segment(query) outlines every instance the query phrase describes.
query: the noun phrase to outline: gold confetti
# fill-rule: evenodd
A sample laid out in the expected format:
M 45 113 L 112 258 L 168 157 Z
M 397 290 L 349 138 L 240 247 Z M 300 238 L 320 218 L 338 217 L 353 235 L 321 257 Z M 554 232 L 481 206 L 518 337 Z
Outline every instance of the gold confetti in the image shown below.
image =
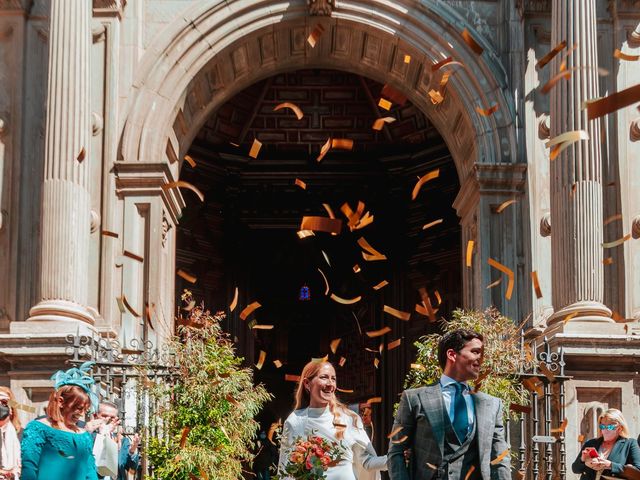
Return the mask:
M 342 229 L 342 220 L 340 219 L 312 216 L 303 216 L 300 228 L 300 230 L 305 230 L 320 231 L 328 233 L 334 233 L 339 234 Z
M 391 440 L 391 443 L 394 444 L 399 444 L 405 442 L 409 437 L 406 435 L 405 435 L 395 440 Z
M 240 319 L 244 321 L 250 315 L 257 309 L 261 307 L 260 303 L 256 301 L 254 301 L 243 309 L 239 315 Z
M 389 124 L 395 122 L 396 120 L 394 117 L 388 116 L 386 117 L 379 118 L 375 120 L 372 126 L 372 129 L 378 131 L 382 130 L 383 127 L 385 123 Z
M 300 230 L 296 232 L 298 237 L 301 239 L 303 239 L 311 236 L 315 236 L 315 233 L 311 230 Z
M 274 328 L 274 325 L 258 324 L 254 324 L 251 328 L 255 330 L 270 330 Z
M 297 178 L 296 178 L 294 183 L 295 185 L 300 187 L 301 189 L 306 190 L 307 186 L 305 182 Z
M 387 280 L 382 280 L 382 281 L 374 286 L 373 287 L 374 290 L 378 290 L 388 285 L 389 284 Z
M 374 359 L 374 360 L 374 366 L 376 369 L 380 366 L 379 365 L 380 360 L 377 358 Z
M 472 260 L 474 244 L 475 243 L 473 240 L 469 240 L 467 244 L 466 253 L 466 266 L 471 268 L 472 264 Z
M 426 465 L 428 467 L 434 470 L 437 470 L 437 466 L 436 466 L 432 464 L 427 462 Z
M 542 384 L 541 380 L 537 377 L 526 378 L 522 381 L 522 385 L 528 390 L 533 393 L 535 392 L 538 396 L 542 396 L 543 394 Z
M 371 397 L 373 398 L 369 398 L 365 403 L 371 405 L 377 403 L 381 403 L 382 401 L 382 397 Z
M 511 403 L 509 409 L 514 412 L 521 413 L 529 414 L 531 411 L 531 407 L 514 403 Z
M 288 108 L 292 110 L 296 116 L 298 120 L 302 119 L 304 115 L 301 109 L 296 104 L 289 102 L 279 103 L 276 107 L 274 107 L 273 111 L 278 111 L 285 108 Z
M 133 253 L 126 250 L 124 250 L 123 253 L 124 256 L 128 257 L 137 261 L 141 263 L 144 263 L 144 261 L 143 257 Z
M 620 49 L 615 49 L 614 53 L 614 57 L 622 60 L 629 61 L 637 61 L 640 59 L 640 55 L 631 55 L 623 53 Z
M 411 60 L 411 56 L 406 54 L 404 56 L 404 62 L 405 64 L 409 64 Z
M 204 202 L 204 195 L 198 188 L 191 184 L 185 181 L 176 181 L 165 184 L 161 188 L 166 191 L 172 188 L 185 188 L 190 190 L 197 195 L 201 202 Z
M 425 288 L 422 287 L 418 290 L 421 296 L 423 305 L 424 305 L 428 317 L 431 322 L 436 322 L 435 312 L 432 306 L 430 298 Z
M 621 108 L 626 107 L 636 102 L 640 101 L 640 83 L 638 85 L 625 89 L 593 102 L 587 105 L 587 112 L 588 120 L 592 120 L 616 111 Z
M 264 362 L 266 358 L 266 352 L 262 350 L 261 349 L 259 356 L 258 362 L 256 364 L 256 368 L 260 371 L 263 366 Z
M 345 357 L 341 357 L 338 363 L 340 367 L 343 367 L 345 364 L 347 359 Z
M 249 156 L 255 159 L 257 157 L 262 146 L 262 144 L 258 139 L 254 138 L 252 145 L 249 152 Z
M 331 146 L 332 149 L 343 150 L 345 150 L 349 151 L 353 149 L 353 145 L 354 143 L 352 139 L 340 138 L 338 139 L 332 139 Z
M 557 45 L 549 52 L 536 63 L 536 69 L 541 69 L 545 66 L 559 53 L 565 48 L 566 48 L 567 44 L 566 40 L 561 42 Z
M 387 344 L 387 350 L 389 351 L 394 349 L 401 345 L 401 338 L 399 338 Z
M 332 209 L 329 204 L 325 203 L 322 204 L 322 205 L 325 209 L 327 212 L 327 213 L 331 219 L 335 219 L 335 215 Z
M 602 262 L 604 266 L 605 265 L 610 265 L 614 263 L 614 261 L 612 257 L 606 257 L 608 258 L 604 258 Z
M 434 294 L 436 298 L 438 303 L 437 302 L 438 307 L 442 302 L 442 298 L 437 289 L 436 291 L 435 289 Z
M 387 436 L 388 439 L 390 439 L 395 436 L 403 430 L 403 428 L 402 426 L 398 426 L 390 432 Z
M 499 105 L 497 103 L 486 109 L 476 106 L 476 109 L 477 113 L 484 117 L 487 117 L 492 115 L 499 109 Z
M 425 183 L 436 178 L 438 178 L 439 174 L 439 168 L 432 171 L 421 177 L 413 188 L 411 197 L 413 201 L 416 199 L 420 190 Z
M 602 247 L 606 249 L 613 248 L 621 245 L 625 242 L 629 240 L 631 238 L 631 234 L 627 234 L 621 238 L 611 242 L 608 242 L 602 243 Z
M 330 349 L 333 354 L 336 354 L 337 350 L 338 347 L 341 341 L 341 338 L 335 338 L 337 339 L 333 339 L 330 344 Z
M 324 32 L 325 28 L 320 24 L 317 24 L 314 29 L 310 34 L 307 39 L 307 41 L 311 47 L 311 48 L 315 48 L 317 42 L 320 38 Z
M 285 381 L 295 382 L 299 382 L 300 380 L 300 376 L 296 375 L 289 374 L 285 374 Z
M 438 70 L 442 67 L 452 62 L 452 57 L 450 56 L 436 63 L 431 66 L 431 70 L 434 72 Z
M 378 251 L 370 245 L 364 237 L 360 237 L 357 241 L 357 244 L 364 250 L 368 253 L 368 255 L 362 252 L 363 258 L 368 261 L 379 260 L 386 260 L 386 256 Z
M 618 220 L 622 220 L 622 216 L 621 214 L 617 214 L 609 217 L 604 221 L 604 226 L 605 226 L 613 222 Z
M 511 199 L 507 200 L 502 203 L 496 208 L 495 213 L 499 214 L 503 211 L 509 206 L 515 203 L 516 203 L 517 200 L 515 199 Z
M 430 90 L 429 90 L 428 94 L 433 104 L 436 105 L 442 103 L 444 100 L 444 98 L 440 92 L 436 90 L 432 89 Z
M 83 147 L 82 147 L 77 157 L 77 161 L 80 163 L 82 163 L 86 156 L 86 149 Z
M 568 420 L 566 417 L 558 428 L 553 428 L 549 431 L 552 433 L 564 433 L 568 424 Z
M 464 480 L 469 480 L 470 477 L 475 470 L 475 465 L 471 465 L 471 466 L 467 472 Z
M 355 273 L 360 273 L 361 271 L 361 267 L 357 264 L 356 263 L 353 267 L 354 274 Z
M 539 299 L 543 297 L 537 274 L 537 271 L 531 271 L 531 276 L 534 288 L 535 293 L 537 298 Z
M 185 155 L 184 158 L 185 161 L 193 168 L 195 168 L 197 164 L 196 163 L 194 159 L 189 155 Z
M 581 444 L 585 439 L 585 435 L 581 434 L 578 436 L 578 440 Z
M 432 227 L 433 226 L 443 223 L 443 219 L 440 219 L 436 220 L 424 225 L 421 230 L 425 230 Z
M 274 364 L 277 369 L 281 368 L 283 364 L 282 363 L 280 360 L 277 359 L 273 361 Z
M 331 299 L 338 303 L 348 305 L 354 304 L 360 301 L 363 297 L 359 296 L 349 299 L 342 298 L 332 293 L 330 296 Z
M 315 161 L 320 162 L 329 151 L 331 149 L 332 141 L 331 137 L 329 137 L 327 141 L 321 148 L 320 154 L 319 155 Z
M 412 363 L 410 366 L 411 369 L 422 370 L 426 370 L 426 366 L 425 368 L 423 365 L 415 363 Z
M 354 393 L 354 390 L 352 389 L 345 389 L 335 387 L 338 392 L 345 393 Z
M 502 276 L 495 281 L 487 285 L 486 289 L 490 289 L 495 287 L 499 285 L 501 283 L 502 279 Z
M 198 278 L 188 273 L 181 269 L 177 269 L 179 270 L 175 273 L 179 276 L 185 280 L 193 284 L 195 284 Z
M 391 328 L 387 326 L 383 328 L 378 330 L 365 332 L 368 337 L 370 338 L 374 338 L 385 335 L 387 333 L 391 332 Z
M 410 318 L 410 313 L 398 310 L 392 307 L 385 305 L 384 304 L 383 311 L 399 319 L 404 321 L 408 321 Z
M 230 312 L 233 312 L 237 305 L 238 301 L 238 296 L 239 294 L 238 287 L 235 287 L 235 289 L 234 296 L 230 305 L 229 304 L 229 308 Z
M 566 132 L 549 140 L 545 145 L 548 148 L 552 147 L 550 153 L 550 160 L 553 160 L 558 157 L 561 152 L 578 141 L 590 139 L 588 132 L 581 130 L 577 130 L 575 131 Z
M 103 236 L 107 236 L 118 239 L 119 237 L 118 233 L 106 230 L 102 230 L 101 233 Z
M 190 431 L 190 427 L 184 427 L 182 431 L 180 443 L 180 448 L 184 448 L 186 444 L 187 438 Z
M 386 110 L 390 110 L 392 103 L 387 100 L 383 98 L 380 98 L 378 105 L 380 107 Z
M 538 366 L 541 372 L 548 380 L 552 383 L 556 381 L 555 375 L 547 366 L 544 362 L 540 362 Z
M 507 449 L 506 450 L 499 454 L 495 459 L 490 462 L 491 465 L 496 465 L 500 463 L 509 453 L 510 451 L 511 450 Z
M 512 270 L 500 263 L 496 261 L 491 258 L 488 259 L 488 264 L 493 267 L 505 273 L 508 277 L 508 284 L 507 289 L 505 294 L 505 298 L 509 301 L 513 293 L 514 283 L 514 274 Z
M 463 40 L 464 40 L 467 45 L 473 51 L 478 55 L 480 55 L 483 53 L 483 49 L 476 41 L 471 35 L 467 28 L 465 28 L 462 33 Z
M 317 268 L 317 269 L 322 276 L 325 283 L 325 290 L 324 294 L 327 295 L 328 295 L 330 290 L 329 283 L 326 276 L 320 268 Z

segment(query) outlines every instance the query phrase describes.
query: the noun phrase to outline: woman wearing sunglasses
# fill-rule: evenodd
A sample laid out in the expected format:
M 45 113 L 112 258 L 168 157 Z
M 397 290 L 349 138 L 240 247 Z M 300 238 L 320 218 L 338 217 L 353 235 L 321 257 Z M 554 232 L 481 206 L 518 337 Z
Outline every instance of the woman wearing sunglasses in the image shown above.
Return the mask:
M 630 437 L 627 424 L 620 410 L 611 408 L 601 414 L 598 420 L 599 436 L 586 442 L 572 466 L 573 473 L 581 473 L 580 480 L 596 480 L 602 475 L 619 476 L 622 472 L 625 465 L 631 465 L 640 469 L 640 448 L 636 439 Z

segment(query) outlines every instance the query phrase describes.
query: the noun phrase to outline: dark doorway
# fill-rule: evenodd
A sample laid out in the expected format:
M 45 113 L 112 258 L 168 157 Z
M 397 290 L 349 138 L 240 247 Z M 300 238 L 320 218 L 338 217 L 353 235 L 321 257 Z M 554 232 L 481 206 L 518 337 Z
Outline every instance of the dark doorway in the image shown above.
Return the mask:
M 415 354 L 413 343 L 420 336 L 436 330 L 438 325 L 413 309 L 422 300 L 417 289 L 426 288 L 438 310 L 437 317 L 445 317 L 461 303 L 461 243 L 459 221 L 451 205 L 460 187 L 456 170 L 445 143 L 426 117 L 409 102 L 394 104 L 388 112 L 376 106 L 384 85 L 349 73 L 327 70 L 301 70 L 269 78 L 244 90 L 215 112 L 197 136 L 188 154 L 198 163 L 194 169 L 185 162 L 180 177 L 201 189 L 206 196 L 203 204 L 186 194 L 188 205 L 178 227 L 177 266 L 198 278 L 194 286 L 178 277 L 177 293 L 188 287 L 213 310 L 227 310 L 236 288 L 240 291 L 238 307 L 227 318 L 225 326 L 249 364 L 255 364 L 264 350 L 267 360 L 255 376 L 276 396 L 261 418 L 267 423 L 286 416 L 292 408 L 294 383 L 285 379 L 285 374 L 298 375 L 306 361 L 327 355 L 336 366 L 342 401 L 354 403 L 381 396 L 384 403 L 374 406 L 375 446 L 383 452 L 394 404 Z M 345 226 L 339 235 L 321 233 L 302 239 L 296 235 L 303 215 L 329 216 L 323 204 L 329 205 L 336 217 L 346 220 L 340 209 L 345 202 L 355 211 L 360 201 L 375 219 L 371 225 L 352 231 Z M 328 137 L 353 139 L 352 151 L 330 151 L 320 163 L 315 160 Z M 388 258 L 383 261 L 365 261 L 357 241 L 362 237 Z M 425 184 L 414 202 L 410 196 L 418 177 L 439 168 L 438 178 Z M 272 111 L 281 102 L 293 102 L 305 112 L 301 121 L 289 110 Z M 243 322 L 238 315 L 244 307 L 255 300 L 262 306 Z M 383 312 L 384 304 L 412 315 L 406 322 Z M 382 115 L 397 119 L 379 131 L 373 130 L 372 123 Z M 341 304 L 325 294 L 327 282 L 331 293 L 345 299 L 362 298 L 352 305 Z M 263 144 L 257 159 L 247 155 L 255 138 Z M 388 326 L 393 330 L 383 337 L 370 338 L 366 333 Z M 330 351 L 331 340 L 342 339 L 335 354 Z M 272 330 L 252 329 L 253 324 L 274 326 Z M 389 343 L 401 338 L 401 346 L 388 350 Z M 294 184 L 296 178 L 306 182 L 306 190 Z M 441 218 L 442 222 L 424 230 L 423 226 Z M 302 288 L 308 289 L 309 299 L 300 298 Z M 383 279 L 389 285 L 374 289 Z

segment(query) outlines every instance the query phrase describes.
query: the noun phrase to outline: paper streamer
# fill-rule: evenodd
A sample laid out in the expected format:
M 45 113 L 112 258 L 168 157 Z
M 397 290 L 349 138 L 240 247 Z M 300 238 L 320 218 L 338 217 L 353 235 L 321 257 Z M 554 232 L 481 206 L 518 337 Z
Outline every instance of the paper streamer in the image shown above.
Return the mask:
M 491 258 L 488 259 L 488 264 L 504 273 L 508 276 L 508 284 L 507 289 L 504 297 L 509 301 L 513 293 L 514 283 L 514 274 L 512 270 L 500 263 L 496 261 Z

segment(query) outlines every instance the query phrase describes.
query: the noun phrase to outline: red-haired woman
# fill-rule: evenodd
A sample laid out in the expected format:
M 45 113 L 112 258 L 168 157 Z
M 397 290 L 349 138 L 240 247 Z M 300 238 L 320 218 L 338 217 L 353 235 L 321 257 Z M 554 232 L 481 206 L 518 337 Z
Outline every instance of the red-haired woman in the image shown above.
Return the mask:
M 386 470 L 386 456 L 377 456 L 365 431 L 360 417 L 338 401 L 335 394 L 336 386 L 336 374 L 331 362 L 312 362 L 307 364 L 303 369 L 296 393 L 294 410 L 285 421 L 281 441 L 279 471 L 283 472 L 291 457 L 296 439 L 318 436 L 331 442 L 341 443 L 343 450 L 340 462 L 326 471 L 327 480 L 355 480 L 354 465 L 359 463 L 368 471 Z
M 0 480 L 11 480 L 20 478 L 21 464 L 20 442 L 18 436 L 22 428 L 18 415 L 12 403 L 15 402 L 15 397 L 12 391 L 8 387 L 0 386 Z
M 22 441 L 22 480 L 49 480 L 53 479 L 74 480 L 98 480 L 93 450 L 93 439 L 90 433 L 77 426 L 78 421 L 84 418 L 95 403 L 96 399 L 89 387 L 94 381 L 85 372 L 91 367 L 84 364 L 79 368 L 73 368 L 66 372 L 60 371 L 54 375 L 55 389 L 50 395 L 45 418 L 31 421 L 25 429 Z

